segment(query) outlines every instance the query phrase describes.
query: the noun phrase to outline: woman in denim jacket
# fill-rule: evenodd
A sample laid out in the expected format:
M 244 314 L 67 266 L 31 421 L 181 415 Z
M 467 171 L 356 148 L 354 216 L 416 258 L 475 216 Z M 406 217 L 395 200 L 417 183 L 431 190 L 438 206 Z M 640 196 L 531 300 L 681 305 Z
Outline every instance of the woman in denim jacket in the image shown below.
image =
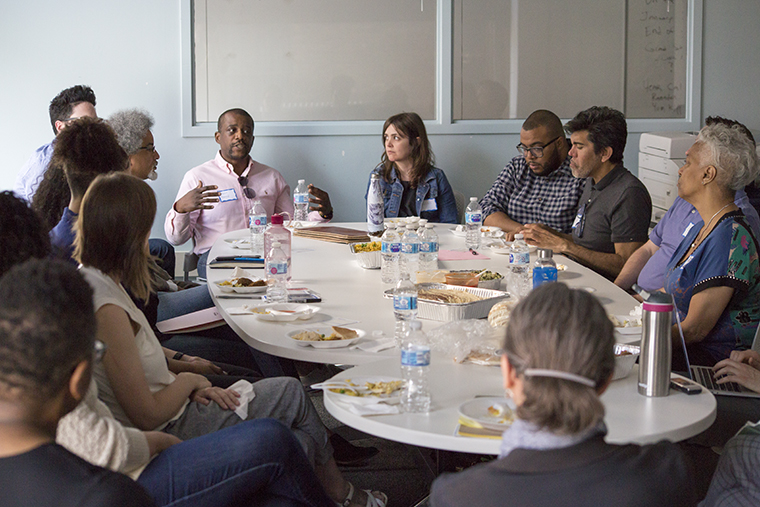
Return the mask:
M 423 122 L 417 113 L 401 113 L 391 117 L 385 122 L 383 130 L 383 139 L 385 150 L 381 158 L 381 163 L 372 172 L 380 175 L 380 186 L 384 201 L 384 211 L 385 217 L 419 216 L 432 222 L 449 223 L 457 223 L 457 210 L 453 191 L 443 171 L 434 166 L 434 158 Z

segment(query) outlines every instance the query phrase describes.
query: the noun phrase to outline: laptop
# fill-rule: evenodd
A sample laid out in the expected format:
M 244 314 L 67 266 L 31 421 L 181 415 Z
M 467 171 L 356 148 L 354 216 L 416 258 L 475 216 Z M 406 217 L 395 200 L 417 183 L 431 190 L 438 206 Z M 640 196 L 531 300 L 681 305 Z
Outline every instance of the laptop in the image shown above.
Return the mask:
M 748 398 L 760 398 L 760 394 L 745 388 L 737 383 L 731 382 L 723 384 L 718 384 L 714 375 L 713 368 L 706 366 L 691 365 L 679 321 L 678 324 L 684 356 L 688 369 L 689 376 L 691 380 L 703 386 L 714 395 L 739 397 Z M 752 349 L 759 345 L 758 338 L 760 331 L 759 327 L 753 342 Z

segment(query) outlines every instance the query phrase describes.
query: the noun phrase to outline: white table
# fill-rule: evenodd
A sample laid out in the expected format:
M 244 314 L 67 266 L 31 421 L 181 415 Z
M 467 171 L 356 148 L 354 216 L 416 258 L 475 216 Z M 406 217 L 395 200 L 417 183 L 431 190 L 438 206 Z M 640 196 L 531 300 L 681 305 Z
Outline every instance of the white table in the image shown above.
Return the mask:
M 500 368 L 454 363 L 448 358 L 433 353 L 431 364 L 430 382 L 432 389 L 432 406 L 429 414 L 407 414 L 368 416 L 359 416 L 351 412 L 341 403 L 336 403 L 330 395 L 325 395 L 325 406 L 334 417 L 345 424 L 375 436 L 413 445 L 451 451 L 499 455 L 500 440 L 454 436 L 459 417 L 457 409 L 463 403 L 481 395 L 504 396 Z M 612 443 L 651 443 L 664 439 L 675 441 L 686 439 L 707 429 L 716 417 L 716 402 L 714 396 L 705 390 L 699 395 L 687 395 L 673 390 L 668 397 L 650 398 L 639 395 L 637 390 L 638 370 L 636 365 L 627 378 L 612 382 L 601 398 L 606 408 L 605 421 L 609 431 L 605 441 Z M 353 378 L 382 375 L 400 377 L 399 359 L 395 358 L 358 366 L 339 374 L 334 378 Z
M 454 364 L 451 359 L 434 354 L 432 363 L 433 409 L 429 415 L 408 414 L 362 417 L 355 415 L 326 398 L 325 404 L 331 414 L 344 423 L 373 435 L 411 444 L 452 451 L 498 454 L 499 441 L 454 436 L 458 418 L 457 409 L 460 404 L 479 395 L 503 395 L 499 368 Z M 381 284 L 379 270 L 363 270 L 354 259 L 346 245 L 292 237 L 293 286 L 305 286 L 321 294 L 323 300 L 319 317 L 332 316 L 349 318 L 358 321 L 354 326 L 368 331 L 380 330 L 392 337 L 394 325 L 391 300 L 383 298 L 383 291 L 392 286 Z M 690 437 L 709 427 L 715 417 L 716 405 L 714 397 L 706 391 L 695 397 L 676 393 L 664 398 L 647 398 L 639 395 L 636 388 L 637 374 L 635 369 L 627 379 L 614 382 L 602 398 L 607 408 L 608 441 L 647 443 L 665 438 L 676 441 Z M 259 321 L 254 315 L 229 315 L 224 309 L 247 303 L 240 299 L 219 299 L 218 288 L 212 283 L 229 277 L 231 270 L 208 269 L 207 273 L 211 293 L 226 322 L 252 347 L 278 356 L 306 361 L 360 365 L 340 375 L 345 378 L 367 375 L 400 376 L 398 351 L 393 349 L 375 353 L 344 349 L 316 349 L 297 346 L 284 334 L 296 327 L 291 324 Z M 626 315 L 637 305 L 634 299 L 603 277 L 567 258 L 558 255 L 557 262 L 566 265 L 566 271 L 559 273 L 559 280 L 572 287 L 591 289 L 610 314 Z M 507 258 L 482 248 L 491 260 L 439 261 L 440 269 L 487 269 L 505 274 L 508 268 Z M 248 230 L 240 230 L 223 235 L 213 246 L 210 257 L 246 253 L 230 246 L 223 240 L 247 237 Z M 464 239 L 451 233 L 452 226 L 440 224 L 436 226 L 441 249 L 464 249 Z M 336 224 L 365 231 L 365 223 Z M 423 320 L 425 330 L 441 323 Z M 620 341 L 637 340 L 637 336 L 617 336 Z

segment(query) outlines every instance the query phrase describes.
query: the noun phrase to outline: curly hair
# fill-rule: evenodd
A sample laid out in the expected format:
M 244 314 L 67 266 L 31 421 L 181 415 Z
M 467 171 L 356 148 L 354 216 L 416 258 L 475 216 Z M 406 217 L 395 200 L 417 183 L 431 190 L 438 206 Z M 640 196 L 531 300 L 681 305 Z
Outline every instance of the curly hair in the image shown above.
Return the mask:
M 55 227 L 61 219 L 64 210 L 71 200 L 71 194 L 63 167 L 58 163 L 54 163 L 51 161 L 36 192 L 33 197 L 31 205 L 34 210 L 39 214 L 43 221 L 45 228 L 49 231 Z
M 58 133 L 55 126 L 56 121 L 64 120 L 70 117 L 72 113 L 73 107 L 82 102 L 88 102 L 96 107 L 96 98 L 94 92 L 89 86 L 83 85 L 76 85 L 62 91 L 51 100 L 49 107 L 49 115 L 54 134 Z
M 594 151 L 597 155 L 604 149 L 608 147 L 612 148 L 612 154 L 609 160 L 614 164 L 622 162 L 627 139 L 627 125 L 625 117 L 622 112 L 606 106 L 594 106 L 579 113 L 565 125 L 565 130 L 570 134 L 581 131 L 588 131 L 588 140 L 594 145 Z
M 717 182 L 724 188 L 733 191 L 740 190 L 758 177 L 758 158 L 754 141 L 745 126 L 737 122 L 724 121 L 713 121 L 701 129 L 696 142 L 702 144 L 709 157 L 708 164 L 715 166 L 718 170 Z
M 424 123 L 417 113 L 400 113 L 387 119 L 383 127 L 381 139 L 385 148 L 385 133 L 389 126 L 393 125 L 399 134 L 408 138 L 412 151 L 412 177 L 410 184 L 412 188 L 416 188 L 420 181 L 425 177 L 435 164 L 435 159 L 427 135 Z M 394 165 L 388 158 L 385 149 L 381 156 L 381 163 L 382 167 L 381 174 L 385 181 L 389 183 Z
M 73 368 L 81 361 L 91 358 L 96 326 L 92 298 L 92 291 L 89 285 L 71 264 L 51 259 L 32 259 L 11 269 L 0 280 L 0 399 L 25 402 L 30 398 L 43 403 L 49 400 L 67 386 Z
M 503 349 L 511 365 L 521 375 L 527 368 L 556 370 L 576 374 L 594 381 L 597 389 L 606 384 L 615 369 L 613 326 L 601 304 L 591 295 L 582 290 L 569 288 L 561 283 L 544 284 L 535 289 L 514 308 L 507 328 Z M 577 434 L 593 426 L 604 418 L 604 408 L 594 388 L 556 378 L 523 376 L 525 401 L 517 410 L 517 415 L 524 420 L 558 434 Z
M 51 254 L 51 247 L 48 235 L 38 214 L 28 206 L 25 201 L 17 197 L 10 191 L 2 191 L 0 195 L 0 235 L 3 239 L 0 243 L 0 277 L 16 264 L 31 258 L 44 258 Z
M 134 155 L 138 151 L 142 144 L 142 140 L 154 125 L 154 119 L 147 111 L 135 108 L 131 109 L 121 110 L 113 114 L 107 121 L 115 133 L 117 141 L 124 151 L 130 156 Z

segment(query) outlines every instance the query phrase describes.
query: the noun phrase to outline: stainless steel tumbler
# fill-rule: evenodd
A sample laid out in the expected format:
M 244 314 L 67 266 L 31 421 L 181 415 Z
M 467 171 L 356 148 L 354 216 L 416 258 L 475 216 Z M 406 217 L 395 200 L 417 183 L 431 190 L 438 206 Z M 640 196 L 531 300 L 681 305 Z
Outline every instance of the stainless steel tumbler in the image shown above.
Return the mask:
M 664 293 L 652 293 L 643 303 L 642 322 L 643 330 L 639 363 L 639 375 L 638 390 L 640 394 L 650 397 L 661 397 L 669 395 L 672 353 L 671 330 L 673 306 L 671 296 Z

